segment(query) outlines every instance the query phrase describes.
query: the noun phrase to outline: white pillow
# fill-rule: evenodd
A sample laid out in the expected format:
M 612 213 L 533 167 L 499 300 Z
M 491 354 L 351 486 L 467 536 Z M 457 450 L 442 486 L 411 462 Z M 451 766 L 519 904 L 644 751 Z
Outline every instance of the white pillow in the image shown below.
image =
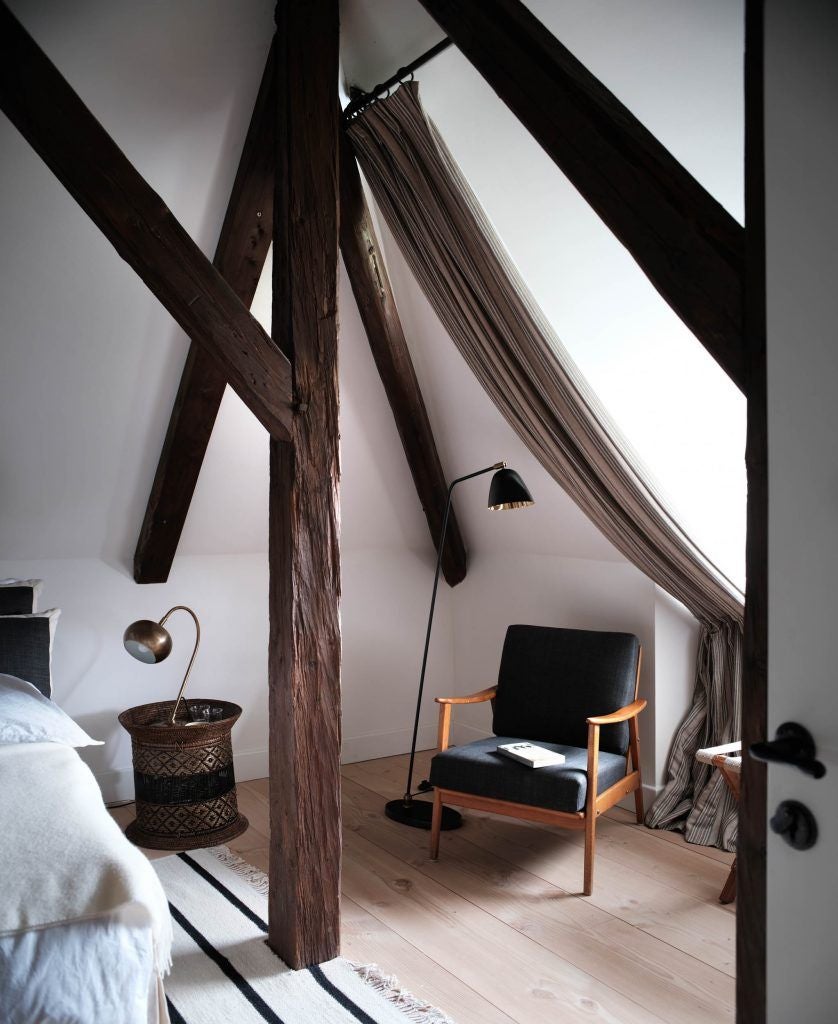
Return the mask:
M 93 740 L 59 707 L 43 695 L 32 684 L 11 675 L 0 674 L 0 743 L 51 742 L 61 743 L 73 747 L 81 747 L 93 745 L 103 745 L 102 741 Z

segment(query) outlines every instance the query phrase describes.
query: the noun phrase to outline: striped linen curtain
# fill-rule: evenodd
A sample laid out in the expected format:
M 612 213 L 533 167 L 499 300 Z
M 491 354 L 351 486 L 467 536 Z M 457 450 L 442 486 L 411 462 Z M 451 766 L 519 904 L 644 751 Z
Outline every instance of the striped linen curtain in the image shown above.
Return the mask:
M 372 193 L 418 282 L 463 357 L 502 414 L 535 457 L 627 559 L 688 608 L 700 621 L 701 629 L 693 703 L 673 742 L 665 788 L 646 817 L 649 826 L 684 830 L 688 841 L 732 849 L 736 840 L 736 807 L 719 774 L 694 759 L 696 749 L 739 738 L 743 607 L 741 596 L 679 527 L 637 456 L 608 416 L 534 300 L 420 102 L 417 83 L 411 81 L 352 121 L 348 133 Z

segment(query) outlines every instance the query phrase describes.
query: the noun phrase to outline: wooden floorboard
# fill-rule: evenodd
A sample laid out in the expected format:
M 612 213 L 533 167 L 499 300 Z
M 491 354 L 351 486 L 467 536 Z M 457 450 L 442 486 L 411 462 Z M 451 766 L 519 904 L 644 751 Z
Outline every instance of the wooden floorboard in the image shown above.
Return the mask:
M 725 864 L 728 870 L 734 858 L 734 854 L 719 849 L 715 847 L 687 843 L 682 833 L 675 831 L 669 831 L 662 829 L 649 829 L 644 827 L 638 830 L 640 835 L 652 840 L 662 840 L 674 845 L 686 848 L 691 853 L 698 854 Z M 623 823 L 635 825 L 634 811 L 620 806 L 616 806 L 607 811 L 607 816 Z
M 479 992 L 467 985 L 454 974 L 437 964 L 434 960 L 344 894 L 342 905 L 342 955 L 355 962 L 379 964 L 386 973 L 395 972 L 400 983 L 407 984 L 405 979 L 410 978 L 410 989 L 413 994 L 437 1007 L 444 1007 L 447 1014 L 458 1024 L 512 1024 L 513 1019 L 486 1000 Z
M 344 823 L 348 828 L 486 912 L 615 991 L 636 1000 L 638 990 L 643 991 L 643 1006 L 663 1019 L 687 1022 L 724 1019 L 725 1008 L 733 1002 L 733 979 L 663 941 L 633 927 L 595 906 L 589 899 L 577 899 L 563 889 L 475 844 L 468 838 L 469 826 L 446 835 L 439 861 L 429 861 L 425 834 L 393 829 L 382 813 L 377 795 L 348 780 L 344 780 Z M 575 858 L 577 873 L 581 873 L 581 853 Z
M 443 834 L 439 861 L 431 862 L 427 853 L 428 833 L 395 824 L 383 815 L 383 802 L 403 792 L 407 761 L 400 755 L 343 766 L 344 845 L 342 954 L 355 961 L 378 964 L 414 994 L 446 1011 L 457 1024 L 531 1024 L 583 1021 L 622 1024 L 676 1020 L 681 1024 L 723 1024 L 734 1020 L 734 911 L 717 903 L 732 855 L 684 843 L 683 836 L 639 827 L 621 807 L 600 818 L 594 894 L 582 898 L 582 836 L 544 826 L 466 810 L 464 828 Z M 245 860 L 267 871 L 268 779 L 240 783 L 238 802 L 251 827 L 230 844 Z M 416 779 L 426 778 L 431 752 L 417 754 Z M 123 827 L 132 816 L 131 807 L 113 812 Z

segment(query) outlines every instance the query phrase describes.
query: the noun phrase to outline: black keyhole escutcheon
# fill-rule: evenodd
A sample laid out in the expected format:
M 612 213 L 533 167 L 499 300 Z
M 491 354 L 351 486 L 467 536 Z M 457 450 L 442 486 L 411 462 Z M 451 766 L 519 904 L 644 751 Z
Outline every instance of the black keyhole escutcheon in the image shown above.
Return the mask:
M 773 832 L 783 837 L 787 843 L 795 849 L 803 851 L 811 848 L 816 843 L 818 831 L 816 822 L 811 812 L 805 805 L 793 800 L 785 800 L 780 803 L 770 822 L 770 826 Z

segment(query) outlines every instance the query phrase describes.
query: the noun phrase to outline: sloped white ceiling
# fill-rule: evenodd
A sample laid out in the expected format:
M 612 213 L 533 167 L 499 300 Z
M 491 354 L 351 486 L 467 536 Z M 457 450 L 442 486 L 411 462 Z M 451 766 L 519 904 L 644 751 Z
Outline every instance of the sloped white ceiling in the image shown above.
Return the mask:
M 421 98 L 548 318 L 603 402 L 658 479 L 685 528 L 725 570 L 740 583 L 744 575 L 745 489 L 744 455 L 745 399 L 653 288 L 635 263 L 528 133 L 457 50 L 452 47 L 418 72 Z M 743 4 L 737 0 L 639 0 L 619 4 L 609 0 L 528 0 L 528 6 L 569 49 L 604 82 L 733 216 L 741 220 L 743 199 Z M 369 88 L 437 42 L 444 35 L 415 0 L 344 0 L 343 64 L 347 82 Z M 411 344 L 420 345 L 423 322 L 412 324 Z M 406 283 L 397 295 L 404 302 Z
M 5 118 L 0 123 L 0 354 L 0 558 L 97 557 L 128 567 L 187 349 L 187 339 Z M 128 0 L 18 0 L 10 6 L 207 254 L 212 256 L 273 28 L 273 0 L 181 0 L 176 4 L 137 4 Z M 504 458 L 521 471 L 537 497 L 537 508 L 512 516 L 488 514 L 482 481 L 464 485 L 457 507 L 472 554 L 498 548 L 611 560 L 621 557 L 533 461 L 486 398 L 436 321 L 384 231 L 388 260 L 446 472 L 451 477 Z M 578 253 L 556 245 L 559 215 L 528 200 L 562 184 L 560 175 L 521 134 L 512 148 L 503 140 L 504 160 L 487 158 L 481 143 L 507 139 L 510 116 L 456 52 L 450 50 L 423 74 L 423 95 L 535 290 L 562 333 L 598 315 L 572 270 Z M 345 277 L 341 279 L 342 493 L 343 542 L 346 548 L 405 547 L 432 558 L 428 532 Z M 265 433 L 238 399 L 227 391 L 179 550 L 192 555 L 266 551 L 267 446 Z M 348 0 L 343 4 L 344 66 L 348 76 L 370 86 L 441 36 L 415 0 Z M 631 61 L 605 19 L 613 4 L 535 4 L 550 25 L 562 16 L 589 36 L 603 28 L 600 63 L 628 69 Z M 626 291 L 634 280 L 620 261 L 601 273 L 600 306 Z M 699 109 L 680 135 L 685 146 L 705 129 L 706 113 Z M 266 322 L 270 304 L 264 280 L 253 311 Z M 583 337 L 607 333 L 601 319 Z M 622 310 L 610 305 L 611 322 L 619 322 Z M 648 1 L 637 16 L 662 7 Z M 733 208 L 738 198 L 719 196 Z
M 104 556 L 129 562 L 187 348 L 185 336 L 6 119 L 0 117 L 0 290 L 0 342 L 2 349 L 0 391 L 0 558 Z M 273 3 L 230 4 L 222 0 L 184 0 L 172 5 L 93 0 L 19 0 L 10 5 L 55 64 L 205 252 L 212 256 L 271 38 Z

